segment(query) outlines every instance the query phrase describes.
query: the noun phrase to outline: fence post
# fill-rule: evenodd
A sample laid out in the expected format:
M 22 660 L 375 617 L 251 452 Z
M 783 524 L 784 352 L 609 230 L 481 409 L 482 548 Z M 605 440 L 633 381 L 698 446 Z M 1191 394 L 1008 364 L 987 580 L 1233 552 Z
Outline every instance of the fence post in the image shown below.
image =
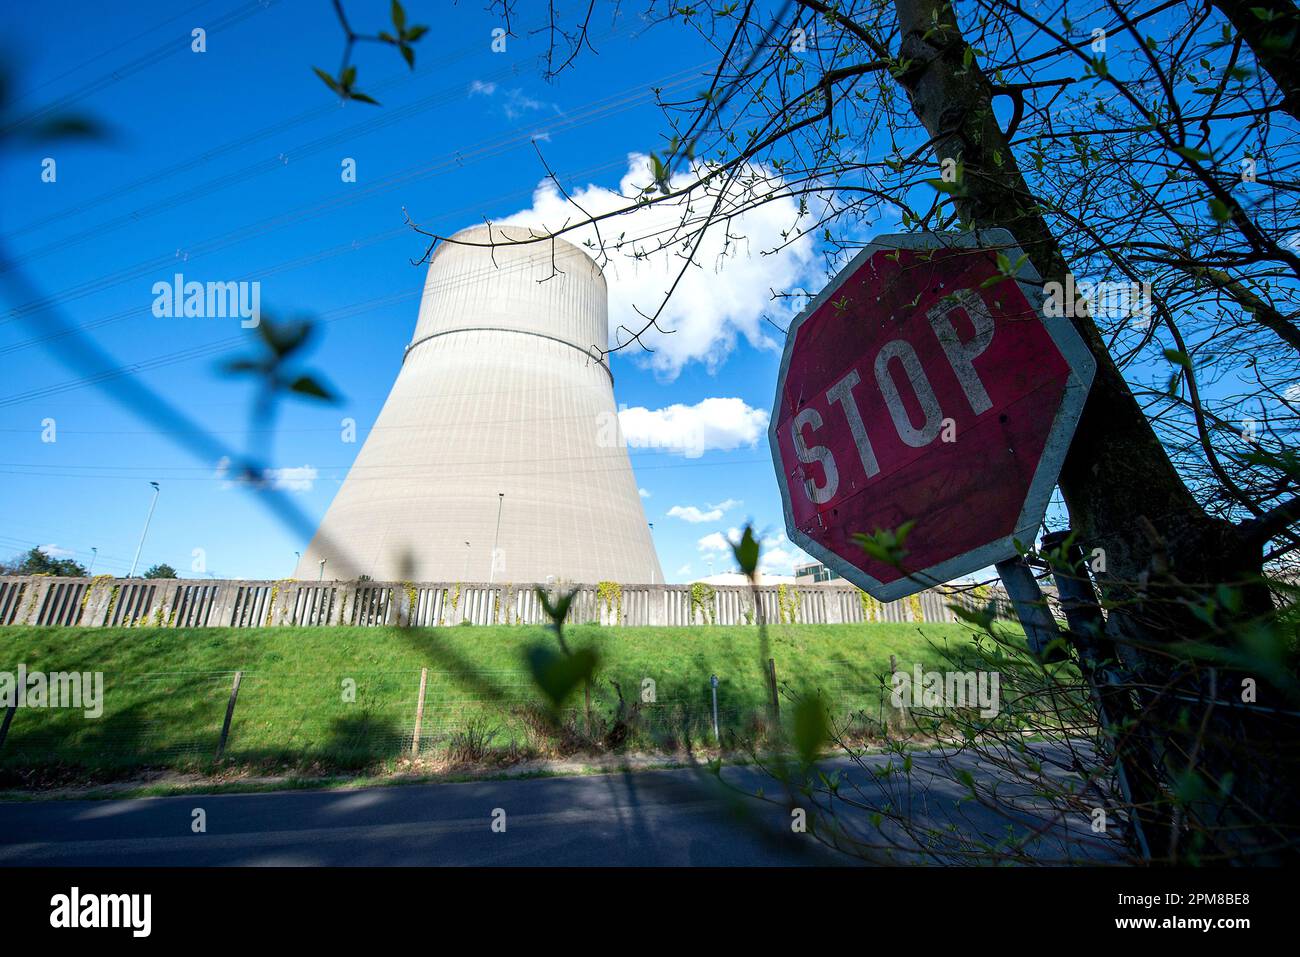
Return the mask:
M 231 693 L 229 698 L 216 755 L 217 760 L 221 759 L 226 746 L 242 677 L 242 671 L 236 671 L 234 677 Z
M 591 692 L 590 679 L 584 682 L 584 698 L 587 736 L 590 738 L 593 732 L 593 728 L 591 704 Z
M 0 749 L 2 749 L 17 709 L 18 699 L 17 695 L 21 694 L 25 694 L 25 689 L 19 688 L 15 688 L 15 700 L 6 710 L 3 721 L 0 725 Z
M 780 711 L 778 685 L 774 658 L 769 658 L 768 663 L 768 676 L 771 700 L 771 706 L 774 720 L 779 722 L 780 716 Z
M 413 757 L 418 756 L 421 737 L 421 728 L 426 696 L 427 678 L 427 668 L 422 668 L 420 680 L 416 714 L 411 749 Z
M 710 680 L 712 695 L 713 719 L 713 727 L 715 734 L 715 739 L 720 746 L 720 737 L 718 711 L 718 696 L 717 691 L 719 684 L 719 680 L 716 674 L 712 674 Z
M 887 736 L 892 724 L 897 724 L 897 720 L 890 720 L 902 717 L 901 713 L 896 715 L 893 699 L 894 688 L 896 687 L 897 657 L 894 653 L 889 655 L 890 671 L 889 701 L 885 707 L 885 728 Z

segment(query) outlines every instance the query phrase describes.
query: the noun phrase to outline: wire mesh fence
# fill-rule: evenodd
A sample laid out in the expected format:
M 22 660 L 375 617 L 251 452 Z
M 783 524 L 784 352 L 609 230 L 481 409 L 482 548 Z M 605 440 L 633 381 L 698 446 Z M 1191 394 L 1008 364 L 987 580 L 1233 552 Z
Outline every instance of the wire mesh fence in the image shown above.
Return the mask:
M 601 671 L 575 690 L 558 710 L 552 708 L 528 670 L 211 671 L 104 674 L 97 705 L 86 699 L 80 708 L 24 705 L 9 708 L 4 736 L 0 738 L 0 767 L 10 772 L 52 766 L 100 769 L 202 765 L 220 756 L 234 763 L 300 764 L 357 767 L 408 757 L 475 761 L 491 756 L 525 757 L 608 748 L 672 749 L 715 744 L 715 706 L 710 674 L 717 673 L 716 723 L 721 736 L 754 734 L 774 721 L 769 687 L 754 674 L 712 667 L 707 659 L 687 656 L 672 673 L 649 676 Z M 843 660 L 822 673 L 815 686 L 800 683 L 797 671 L 780 676 L 780 687 L 820 693 L 838 721 L 859 714 L 881 714 L 884 678 Z

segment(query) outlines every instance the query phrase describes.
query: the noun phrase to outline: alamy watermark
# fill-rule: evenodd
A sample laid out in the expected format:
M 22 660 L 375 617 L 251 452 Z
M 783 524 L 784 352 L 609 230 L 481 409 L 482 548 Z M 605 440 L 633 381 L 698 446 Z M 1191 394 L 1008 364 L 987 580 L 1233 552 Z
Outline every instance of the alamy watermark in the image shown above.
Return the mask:
M 974 671 L 961 672 L 957 671 L 924 671 L 918 662 L 911 673 L 904 671 L 894 672 L 891 679 L 891 702 L 895 708 L 951 709 L 958 708 L 978 708 L 980 716 L 986 718 L 996 716 L 1000 711 L 1000 674 L 996 672 Z
M 256 328 L 260 322 L 260 281 L 206 282 L 186 281 L 181 273 L 176 273 L 172 281 L 160 280 L 153 285 L 152 293 L 155 297 L 152 307 L 153 316 L 160 318 L 182 317 L 211 318 L 240 317 L 242 328 Z
M 16 672 L 0 671 L 0 709 L 17 708 L 62 708 L 83 709 L 86 718 L 99 718 L 103 712 L 103 672 L 54 672 L 28 671 L 26 664 L 19 664 Z
M 57 929 L 96 928 L 129 928 L 135 938 L 149 937 L 151 931 L 151 915 L 152 895 L 147 893 L 99 894 L 82 892 L 78 886 L 72 886 L 68 894 L 57 894 L 51 897 L 50 926 Z
M 1148 326 L 1153 315 L 1151 282 L 1075 281 L 1073 275 L 1067 273 L 1065 283 L 1049 282 L 1044 284 L 1045 301 L 1043 310 L 1045 316 L 1051 318 L 1089 316 L 1098 319 L 1132 320 L 1136 326 Z

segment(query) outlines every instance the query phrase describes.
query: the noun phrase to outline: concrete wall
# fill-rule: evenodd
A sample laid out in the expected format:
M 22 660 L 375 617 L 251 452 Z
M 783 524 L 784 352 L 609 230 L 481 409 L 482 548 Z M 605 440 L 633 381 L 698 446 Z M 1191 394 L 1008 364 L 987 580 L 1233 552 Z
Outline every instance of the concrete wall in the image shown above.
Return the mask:
M 37 625 L 207 627 L 354 625 L 453 626 L 467 620 L 473 624 L 542 624 L 548 621 L 532 585 L 465 583 L 403 583 L 360 581 L 299 581 L 93 579 L 36 577 L 0 577 L 0 625 Z M 756 625 L 753 592 L 744 586 L 712 586 L 711 592 L 692 585 L 593 585 L 580 585 L 567 621 L 571 624 L 672 626 L 693 624 Z M 972 595 L 936 589 L 883 605 L 845 582 L 806 585 L 765 586 L 758 589 L 758 600 L 767 623 L 952 622 L 958 620 L 948 605 L 955 602 L 973 610 L 996 598 L 1003 618 L 1012 616 L 1001 592 L 991 590 L 979 600 Z

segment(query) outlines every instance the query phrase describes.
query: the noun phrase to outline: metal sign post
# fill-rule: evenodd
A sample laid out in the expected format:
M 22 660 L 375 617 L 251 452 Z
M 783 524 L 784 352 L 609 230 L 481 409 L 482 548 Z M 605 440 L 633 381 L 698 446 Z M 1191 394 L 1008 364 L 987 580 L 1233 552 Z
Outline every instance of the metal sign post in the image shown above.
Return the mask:
M 720 745 L 720 736 L 718 712 L 718 696 L 717 691 L 719 684 L 719 680 L 716 674 L 712 674 L 710 680 L 712 695 L 713 721 L 713 727 L 715 735 L 715 739 Z

